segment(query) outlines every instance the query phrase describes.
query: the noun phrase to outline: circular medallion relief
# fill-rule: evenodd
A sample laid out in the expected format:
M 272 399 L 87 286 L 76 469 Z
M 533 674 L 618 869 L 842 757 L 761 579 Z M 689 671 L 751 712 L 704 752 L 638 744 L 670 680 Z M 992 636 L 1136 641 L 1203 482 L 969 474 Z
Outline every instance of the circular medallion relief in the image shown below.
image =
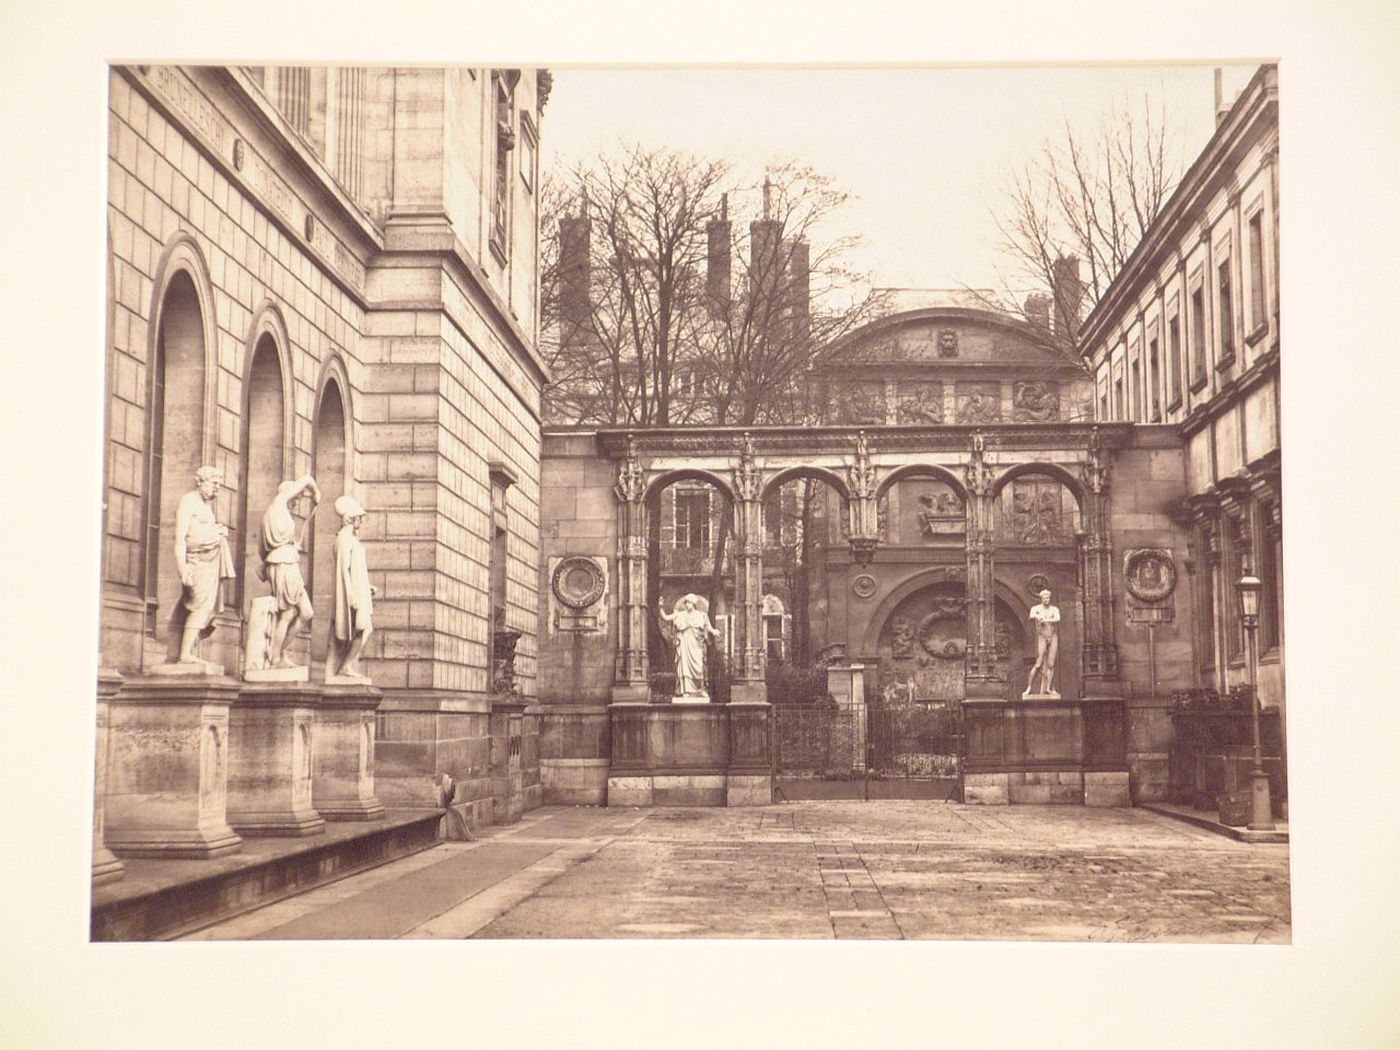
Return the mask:
M 1037 595 L 1044 590 L 1051 589 L 1049 577 L 1042 573 L 1037 573 L 1028 578 L 1027 584 L 1029 591 L 1033 594 Z
M 858 598 L 867 599 L 875 594 L 877 587 L 875 579 L 870 574 L 862 574 L 855 577 L 852 582 L 852 590 Z
M 242 170 L 245 161 L 246 148 L 243 139 L 235 139 L 233 144 L 232 155 L 232 161 L 236 170 Z
M 1125 586 L 1132 595 L 1140 600 L 1149 602 L 1162 600 L 1172 593 L 1177 583 L 1177 572 L 1169 552 L 1157 549 L 1142 549 L 1128 552 L 1125 558 L 1124 571 Z
M 561 603 L 571 608 L 581 609 L 593 604 L 602 596 L 605 586 L 605 580 L 602 570 L 590 559 L 579 555 L 563 559 L 556 567 L 551 583 L 554 594 Z
M 316 230 L 314 216 L 308 213 L 305 217 L 304 224 L 304 235 L 306 240 L 311 241 L 313 238 Z

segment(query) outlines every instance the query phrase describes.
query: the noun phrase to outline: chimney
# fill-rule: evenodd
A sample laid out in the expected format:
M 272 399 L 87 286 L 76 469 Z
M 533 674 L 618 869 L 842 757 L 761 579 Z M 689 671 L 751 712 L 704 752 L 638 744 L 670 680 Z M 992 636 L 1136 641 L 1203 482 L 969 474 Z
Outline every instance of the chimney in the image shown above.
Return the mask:
M 1051 297 L 1043 294 L 1032 294 L 1026 298 L 1023 309 L 1024 315 L 1029 323 L 1037 328 L 1048 332 L 1051 327 L 1050 315 L 1051 311 Z
M 591 319 L 591 275 L 590 270 L 591 228 L 586 195 L 581 202 L 578 216 L 566 214 L 560 221 L 560 235 L 559 282 L 561 341 L 566 345 L 572 343 L 586 331 Z
M 707 255 L 706 288 L 708 301 L 715 308 L 727 307 L 731 298 L 731 275 L 732 225 L 728 217 L 728 193 L 722 195 L 719 215 L 707 222 Z
M 796 341 L 805 340 L 810 332 L 810 251 L 808 243 L 802 239 L 786 242 L 786 252 L 788 260 L 788 297 L 793 336 Z
M 777 289 L 780 265 L 778 255 L 780 235 L 780 224 L 771 218 L 771 180 L 765 175 L 763 191 L 763 218 L 750 223 L 751 240 L 749 281 L 751 291 L 757 286 L 771 293 Z
M 1218 128 L 1229 115 L 1231 104 L 1225 102 L 1223 86 L 1223 69 L 1218 67 L 1214 71 L 1214 102 L 1215 124 Z
M 1076 340 L 1085 288 L 1080 278 L 1078 257 L 1074 255 L 1057 257 L 1053 265 L 1053 281 L 1055 333 L 1071 344 Z

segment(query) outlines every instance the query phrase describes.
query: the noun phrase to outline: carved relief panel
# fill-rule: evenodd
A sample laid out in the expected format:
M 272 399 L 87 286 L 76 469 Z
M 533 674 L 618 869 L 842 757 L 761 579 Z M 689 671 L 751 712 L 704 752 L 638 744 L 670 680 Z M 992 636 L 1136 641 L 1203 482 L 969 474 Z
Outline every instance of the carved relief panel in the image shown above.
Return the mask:
M 1072 545 L 1078 526 L 1077 506 L 1072 493 L 1056 479 L 1044 476 L 1024 476 L 1013 480 L 1002 491 L 998 506 L 997 541 L 1003 543 L 1030 546 Z
M 922 382 L 900 381 L 898 385 L 897 420 L 900 424 L 938 424 L 944 421 L 942 384 L 938 382 Z
M 1057 420 L 1061 417 L 1059 384 L 1051 381 L 1019 381 L 1014 384 L 1013 393 L 1013 422 L 1047 422 Z
M 883 425 L 886 421 L 885 387 L 882 382 L 850 383 L 833 389 L 831 412 L 835 423 L 853 425 Z
M 1000 399 L 1000 387 L 997 382 L 960 382 L 956 384 L 955 391 L 957 410 L 956 423 L 970 425 L 986 424 L 1000 421 L 1002 417 Z

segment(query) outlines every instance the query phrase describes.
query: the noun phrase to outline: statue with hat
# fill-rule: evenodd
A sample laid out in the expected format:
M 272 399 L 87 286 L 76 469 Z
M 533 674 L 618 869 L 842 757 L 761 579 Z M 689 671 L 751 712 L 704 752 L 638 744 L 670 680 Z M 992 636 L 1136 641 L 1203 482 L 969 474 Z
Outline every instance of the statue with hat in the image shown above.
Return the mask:
M 360 670 L 359 661 L 365 643 L 372 631 L 372 607 L 376 589 L 370 584 L 364 548 L 358 537 L 359 530 L 366 516 L 364 507 L 353 496 L 343 495 L 334 500 L 334 508 L 342 523 L 335 543 L 335 611 L 328 658 L 327 679 L 346 678 L 367 682 L 369 677 Z

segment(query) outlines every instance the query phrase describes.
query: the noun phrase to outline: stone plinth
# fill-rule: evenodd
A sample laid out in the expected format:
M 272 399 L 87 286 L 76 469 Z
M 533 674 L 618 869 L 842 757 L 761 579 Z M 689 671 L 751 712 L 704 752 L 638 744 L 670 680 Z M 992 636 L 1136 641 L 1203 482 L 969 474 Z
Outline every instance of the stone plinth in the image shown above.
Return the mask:
M 313 807 L 313 725 L 321 693 L 320 687 L 298 682 L 245 682 L 237 702 L 231 707 L 227 814 L 229 824 L 242 835 L 302 836 L 325 832 L 325 820 Z
M 1106 806 L 1127 805 L 1128 772 L 1122 701 L 1114 698 L 1071 700 L 1053 696 L 1035 694 L 1010 700 L 969 698 L 963 705 L 967 749 L 963 782 L 964 801 L 971 804 L 1080 804 Z
M 772 779 L 769 704 L 732 703 L 727 705 L 615 704 L 609 707 L 611 760 L 608 777 L 607 804 L 611 806 L 687 805 L 702 806 L 751 805 L 771 803 Z
M 124 871 L 122 863 L 107 847 L 104 840 L 105 818 L 105 804 L 110 716 L 109 703 L 121 687 L 121 677 L 113 671 L 99 670 L 97 685 L 96 730 L 92 860 L 92 882 L 96 885 L 120 879 Z
M 208 858 L 235 851 L 242 841 L 226 820 L 230 709 L 238 694 L 238 683 L 229 677 L 186 672 L 127 679 L 109 703 L 110 718 L 104 836 L 107 846 L 118 855 L 142 857 Z
M 385 808 L 375 795 L 375 714 L 383 695 L 369 683 L 331 678 L 326 683 L 313 730 L 312 806 L 326 821 L 359 821 L 381 819 Z

